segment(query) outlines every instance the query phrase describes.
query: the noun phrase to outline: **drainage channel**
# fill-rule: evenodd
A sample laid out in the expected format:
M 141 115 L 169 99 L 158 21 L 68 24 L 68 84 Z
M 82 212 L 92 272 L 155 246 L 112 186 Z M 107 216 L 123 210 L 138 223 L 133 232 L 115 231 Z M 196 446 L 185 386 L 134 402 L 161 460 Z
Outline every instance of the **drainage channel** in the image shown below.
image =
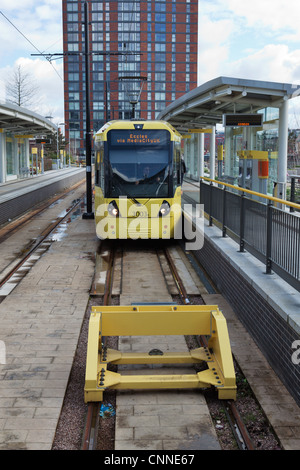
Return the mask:
M 81 200 L 74 201 L 75 205 L 65 211 L 48 227 L 44 233 L 34 240 L 31 247 L 24 256 L 16 259 L 1 273 L 0 286 L 0 303 L 8 296 L 27 274 L 41 257 L 50 247 L 54 242 L 61 241 L 66 234 L 67 227 L 72 221 L 79 217 L 82 211 L 82 207 L 80 207 Z

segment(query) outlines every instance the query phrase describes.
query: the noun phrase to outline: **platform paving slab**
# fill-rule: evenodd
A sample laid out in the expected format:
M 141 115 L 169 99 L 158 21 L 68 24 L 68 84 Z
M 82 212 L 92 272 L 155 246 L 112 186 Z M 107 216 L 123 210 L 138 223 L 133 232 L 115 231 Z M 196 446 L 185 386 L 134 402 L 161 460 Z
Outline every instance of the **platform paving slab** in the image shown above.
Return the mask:
M 6 364 L 0 366 L 0 449 L 50 450 L 52 445 L 76 349 L 82 323 L 89 300 L 89 291 L 94 271 L 93 257 L 99 243 L 95 235 L 94 220 L 84 220 L 79 216 L 67 225 L 65 236 L 61 236 L 59 240 L 52 243 L 48 251 L 43 254 L 27 275 L 8 297 L 4 299 L 0 305 L 0 317 L 1 323 L 0 340 L 4 341 L 6 348 Z

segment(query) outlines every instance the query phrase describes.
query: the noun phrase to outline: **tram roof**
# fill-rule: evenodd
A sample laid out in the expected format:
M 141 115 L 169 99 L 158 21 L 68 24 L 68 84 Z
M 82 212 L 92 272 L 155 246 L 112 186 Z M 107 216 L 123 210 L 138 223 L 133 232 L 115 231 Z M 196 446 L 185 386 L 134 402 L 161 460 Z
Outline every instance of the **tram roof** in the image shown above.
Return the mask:
M 57 133 L 57 127 L 51 121 L 44 117 L 27 109 L 10 103 L 6 103 L 0 102 L 0 131 L 5 132 L 11 132 L 25 134 L 30 134 L 53 133 Z
M 107 140 L 106 139 L 107 132 L 113 129 L 143 130 L 147 130 L 151 129 L 155 130 L 160 129 L 167 129 L 173 134 L 175 141 L 181 138 L 180 133 L 169 122 L 161 120 L 162 121 L 154 120 L 147 120 L 133 119 L 131 120 L 118 120 L 110 121 L 104 124 L 98 131 L 94 136 L 95 141 Z
M 187 93 L 172 103 L 156 117 L 158 119 L 167 121 L 171 124 L 180 132 L 201 127 L 203 128 L 222 123 L 223 114 L 251 114 L 268 107 L 279 107 L 283 100 L 287 100 L 299 95 L 300 91 L 300 86 L 291 84 L 253 80 L 225 77 L 219 77 L 203 84 Z

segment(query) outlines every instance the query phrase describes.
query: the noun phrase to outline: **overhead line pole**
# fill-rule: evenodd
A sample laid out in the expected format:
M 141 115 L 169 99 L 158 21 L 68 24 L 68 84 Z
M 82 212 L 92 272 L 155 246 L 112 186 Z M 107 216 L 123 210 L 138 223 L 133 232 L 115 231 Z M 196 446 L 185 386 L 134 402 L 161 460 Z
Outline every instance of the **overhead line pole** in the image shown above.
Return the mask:
M 91 169 L 92 165 L 91 156 L 91 151 L 92 147 L 91 142 L 90 110 L 90 68 L 89 70 L 90 62 L 89 58 L 90 54 L 89 48 L 88 7 L 88 1 L 84 0 L 84 13 L 85 35 L 85 61 L 86 77 L 85 81 L 86 85 L 86 138 L 85 136 L 86 147 L 86 211 L 83 215 L 83 219 L 90 219 L 94 218 L 94 214 L 92 210 L 92 173 Z M 66 55 L 77 55 L 82 53 L 73 52 L 64 53 L 44 54 L 31 54 L 32 56 L 37 55 L 43 55 L 50 63 L 53 56 L 60 56 L 60 59 Z M 141 53 L 127 52 L 99 52 L 94 55 L 141 55 Z
M 86 159 L 86 211 L 83 215 L 83 219 L 94 219 L 94 214 L 92 210 L 92 174 L 91 167 L 92 169 L 91 152 L 91 139 L 90 116 L 90 72 L 89 65 L 90 67 L 89 54 L 89 39 L 88 16 L 88 4 L 85 0 L 84 7 L 85 31 L 85 60 L 86 94 Z

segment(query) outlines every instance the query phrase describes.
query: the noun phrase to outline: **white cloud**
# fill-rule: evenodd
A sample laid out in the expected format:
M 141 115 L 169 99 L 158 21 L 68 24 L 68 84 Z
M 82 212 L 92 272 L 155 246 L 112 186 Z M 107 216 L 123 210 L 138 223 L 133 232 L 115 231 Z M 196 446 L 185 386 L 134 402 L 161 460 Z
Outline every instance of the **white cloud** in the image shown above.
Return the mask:
M 63 102 L 63 64 L 62 59 L 51 64 L 43 57 L 35 54 L 46 53 L 62 53 L 62 13 L 61 0 L 19 0 L 0 0 L 0 11 L 4 14 L 0 14 L 0 99 L 5 98 L 5 79 L 16 64 L 21 64 L 32 76 L 39 86 L 41 99 L 38 108 L 34 110 L 42 115 L 52 114 L 55 121 L 64 121 Z
M 234 75 L 243 78 L 257 79 L 264 80 L 287 83 L 293 83 L 297 81 L 297 69 L 299 72 L 300 56 L 300 50 L 291 51 L 287 45 L 282 44 L 280 45 L 268 44 L 262 49 L 251 54 L 245 56 L 231 63 L 231 68 Z M 298 80 L 300 83 L 300 78 L 298 75 Z
M 228 19 L 220 20 L 213 20 L 206 14 L 203 11 L 199 22 L 198 43 L 199 50 L 198 57 L 198 84 L 200 84 L 223 74 L 219 72 L 224 68 L 224 64 L 228 58 L 230 46 L 230 39 L 235 27 L 233 21 Z
M 300 29 L 298 25 L 300 14 L 300 0 L 292 0 L 288 3 L 284 0 L 252 0 L 251 3 L 239 0 L 200 0 L 199 5 L 199 65 L 198 84 L 219 76 L 227 76 L 284 83 L 300 84 Z M 290 100 L 290 118 L 296 126 L 300 124 L 300 97 Z
M 300 42 L 296 42 L 297 37 L 300 38 L 300 29 L 298 25 L 300 13 L 300 0 L 292 0 L 288 3 L 284 0 L 252 0 L 250 9 L 249 3 L 238 0 L 217 0 L 213 3 L 204 0 L 199 3 L 200 10 L 199 21 L 199 77 L 201 82 L 202 77 L 207 76 L 231 75 L 258 79 L 293 83 L 300 82 Z
M 280 31 L 281 29 L 288 28 L 288 30 L 298 30 L 299 24 L 300 5 L 299 0 L 289 0 L 289 3 L 285 0 L 251 0 L 251 5 L 247 2 L 239 0 L 221 0 L 219 3 L 219 7 L 225 10 L 230 10 L 237 17 L 245 18 L 249 27 L 260 28 L 264 27 L 276 31 Z

